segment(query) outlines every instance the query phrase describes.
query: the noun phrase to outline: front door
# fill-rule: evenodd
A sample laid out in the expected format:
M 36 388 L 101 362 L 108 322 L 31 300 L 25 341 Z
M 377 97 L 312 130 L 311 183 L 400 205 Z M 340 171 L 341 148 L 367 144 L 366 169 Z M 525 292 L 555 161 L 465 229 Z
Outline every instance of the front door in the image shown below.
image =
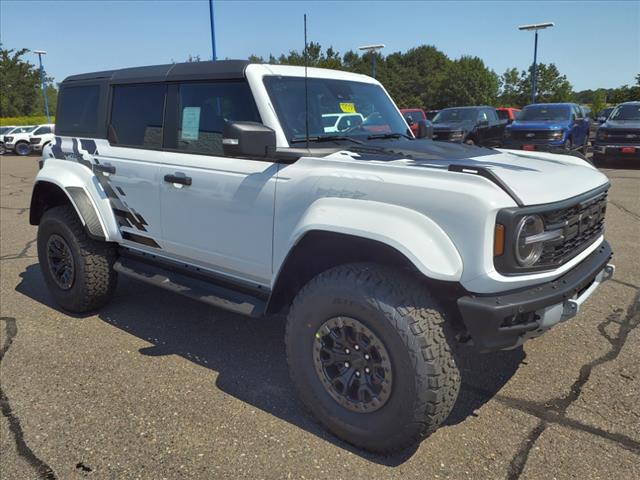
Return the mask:
M 222 145 L 222 132 L 226 121 L 261 121 L 247 82 L 241 81 L 222 81 L 218 82 L 185 82 L 170 86 L 165 127 L 165 146 L 172 150 L 161 161 L 159 172 L 161 180 L 160 190 L 164 248 L 173 257 L 242 280 L 268 285 L 271 279 L 272 239 L 275 190 L 278 164 L 259 160 L 225 157 Z

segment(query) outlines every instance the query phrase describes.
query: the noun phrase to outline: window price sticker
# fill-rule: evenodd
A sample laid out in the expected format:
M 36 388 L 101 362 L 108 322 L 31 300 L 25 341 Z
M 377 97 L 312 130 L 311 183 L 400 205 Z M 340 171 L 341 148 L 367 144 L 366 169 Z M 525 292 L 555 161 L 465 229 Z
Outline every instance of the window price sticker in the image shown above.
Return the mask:
M 184 107 L 182 117 L 182 125 L 181 140 L 198 140 L 199 129 L 200 113 L 200 107 Z
M 356 111 L 354 103 L 346 102 L 342 102 L 339 104 L 342 112 L 347 113 L 356 113 Z

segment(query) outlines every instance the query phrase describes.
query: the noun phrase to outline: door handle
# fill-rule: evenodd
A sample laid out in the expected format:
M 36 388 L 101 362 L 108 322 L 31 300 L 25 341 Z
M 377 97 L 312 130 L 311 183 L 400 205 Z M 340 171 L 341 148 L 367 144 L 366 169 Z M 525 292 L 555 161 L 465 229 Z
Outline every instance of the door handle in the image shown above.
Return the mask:
M 94 172 L 101 172 L 107 174 L 115 174 L 116 170 L 115 166 L 107 164 L 95 164 L 93 167 Z
M 164 181 L 168 183 L 186 185 L 188 186 L 192 184 L 192 178 L 180 173 L 174 174 L 168 174 L 164 176 Z

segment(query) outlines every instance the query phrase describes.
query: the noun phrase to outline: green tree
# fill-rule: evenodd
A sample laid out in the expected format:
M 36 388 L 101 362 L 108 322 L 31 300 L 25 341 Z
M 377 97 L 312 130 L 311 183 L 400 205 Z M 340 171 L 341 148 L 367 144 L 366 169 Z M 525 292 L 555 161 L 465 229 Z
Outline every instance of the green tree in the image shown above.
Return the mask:
M 599 89 L 594 92 L 591 103 L 592 114 L 594 117 L 601 111 L 605 108 L 606 104 L 606 95 L 604 89 Z
M 537 65 L 537 77 L 536 102 L 540 103 L 555 102 L 569 102 L 573 101 L 573 89 L 571 84 L 565 75 L 561 75 L 557 67 L 552 63 L 548 65 L 541 63 Z M 521 105 L 525 105 L 530 102 L 531 94 L 531 79 L 532 67 L 530 67 L 528 72 L 522 71 L 520 85 Z
M 520 89 L 520 76 L 517 68 L 512 68 L 505 71 L 500 78 L 500 89 L 499 102 L 501 106 L 512 107 L 517 107 L 522 105 L 522 97 Z
M 34 113 L 40 91 L 40 74 L 38 69 L 32 64 L 22 58 L 29 50 L 24 48 L 19 50 L 5 49 L 0 46 L 0 116 L 5 117 L 30 115 Z
M 446 106 L 483 105 L 491 105 L 495 103 L 498 95 L 499 87 L 499 79 L 496 73 L 486 67 L 481 59 L 477 57 L 464 56 L 449 64 L 442 88 L 444 98 Z

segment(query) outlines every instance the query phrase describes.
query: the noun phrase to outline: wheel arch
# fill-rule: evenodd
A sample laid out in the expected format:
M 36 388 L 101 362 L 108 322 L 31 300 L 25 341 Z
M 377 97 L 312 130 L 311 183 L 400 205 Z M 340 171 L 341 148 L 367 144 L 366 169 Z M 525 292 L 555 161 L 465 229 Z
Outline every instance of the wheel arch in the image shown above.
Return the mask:
M 51 181 L 39 180 L 34 186 L 31 199 L 29 220 L 31 225 L 39 225 L 40 221 L 46 210 L 56 206 L 65 205 L 71 205 L 75 210 L 89 236 L 93 239 L 102 241 L 106 240 L 105 232 L 100 220 L 97 210 L 91 201 L 88 193 L 84 188 L 71 186 L 64 187 Z
M 404 255 L 396 249 L 382 242 L 358 236 L 326 230 L 310 230 L 304 234 L 289 252 L 282 264 L 275 281 L 269 300 L 267 308 L 267 312 L 276 312 L 292 301 L 299 290 L 316 275 L 333 267 L 348 263 L 367 261 L 379 263 L 417 272 L 414 264 Z

